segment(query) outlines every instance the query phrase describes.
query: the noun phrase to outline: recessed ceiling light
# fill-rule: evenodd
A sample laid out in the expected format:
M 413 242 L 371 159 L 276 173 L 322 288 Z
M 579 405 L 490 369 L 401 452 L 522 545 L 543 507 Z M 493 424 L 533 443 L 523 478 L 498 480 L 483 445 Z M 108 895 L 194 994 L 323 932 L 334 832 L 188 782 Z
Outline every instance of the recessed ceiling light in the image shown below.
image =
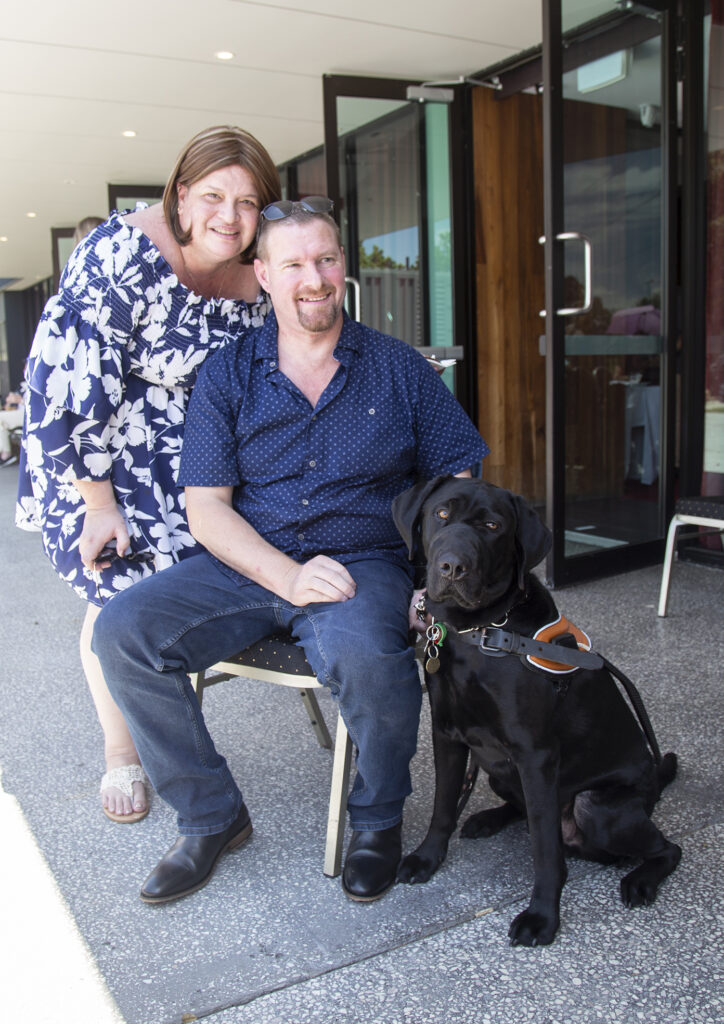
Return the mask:
M 136 133 L 137 134 L 135 130 L 124 130 L 122 133 L 124 137 L 131 138 L 136 137 Z
M 29 218 L 34 218 L 38 215 L 34 212 L 30 211 L 25 215 Z
M 230 51 L 219 51 L 215 53 L 216 59 L 223 61 L 227 61 L 233 59 L 234 53 Z
M 0 242 L 6 242 L 8 241 L 8 237 L 3 235 L 4 236 L 0 236 Z

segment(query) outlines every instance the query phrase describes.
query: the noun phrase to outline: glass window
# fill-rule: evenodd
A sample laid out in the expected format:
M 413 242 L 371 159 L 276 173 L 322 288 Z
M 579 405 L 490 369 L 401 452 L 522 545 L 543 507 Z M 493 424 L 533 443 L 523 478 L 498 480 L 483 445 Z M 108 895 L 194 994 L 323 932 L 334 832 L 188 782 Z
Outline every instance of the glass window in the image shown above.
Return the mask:
M 361 320 L 369 326 L 395 336 L 437 358 L 452 363 L 459 357 L 454 343 L 449 115 L 448 105 L 341 96 L 337 98 L 341 205 L 340 220 L 348 258 L 348 273 L 359 281 Z M 444 380 L 455 391 L 455 365 L 444 370 Z
M 564 377 L 565 437 L 565 558 L 597 556 L 609 549 L 641 544 L 660 537 L 661 404 L 665 326 L 662 321 L 663 173 L 660 22 L 651 18 L 649 38 L 634 37 L 632 25 L 610 38 L 611 50 L 606 52 L 607 36 L 600 34 L 599 57 L 570 69 L 563 76 L 564 231 L 573 234 L 565 243 L 563 299 L 565 343 Z M 598 3 L 566 0 L 562 9 L 577 16 L 600 14 Z
M 327 196 L 326 168 L 323 147 L 317 151 L 296 161 L 296 197 L 301 198 L 312 195 Z
M 420 175 L 418 110 L 406 103 L 400 110 L 377 119 L 351 132 L 344 140 L 347 191 L 345 198 L 348 253 L 355 252 L 361 291 L 362 319 L 368 326 L 400 338 L 415 346 L 424 345 L 421 286 Z
M 427 258 L 427 286 L 429 298 L 430 344 L 437 346 L 453 346 L 453 339 L 451 233 L 451 191 L 448 134 L 448 107 L 441 104 L 429 103 L 425 105 L 425 138 L 427 187 L 426 191 L 428 251 Z

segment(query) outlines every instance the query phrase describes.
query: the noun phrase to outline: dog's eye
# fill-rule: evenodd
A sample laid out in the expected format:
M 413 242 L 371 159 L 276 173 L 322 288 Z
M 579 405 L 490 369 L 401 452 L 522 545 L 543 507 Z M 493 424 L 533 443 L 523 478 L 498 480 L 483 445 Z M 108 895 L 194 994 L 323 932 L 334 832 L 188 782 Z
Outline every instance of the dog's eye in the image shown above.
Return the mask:
M 486 521 L 484 524 L 485 528 L 490 530 L 495 531 L 499 529 L 499 523 L 492 521 Z
M 449 510 L 446 508 L 440 508 L 435 513 L 437 517 L 443 520 L 447 520 L 449 517 Z

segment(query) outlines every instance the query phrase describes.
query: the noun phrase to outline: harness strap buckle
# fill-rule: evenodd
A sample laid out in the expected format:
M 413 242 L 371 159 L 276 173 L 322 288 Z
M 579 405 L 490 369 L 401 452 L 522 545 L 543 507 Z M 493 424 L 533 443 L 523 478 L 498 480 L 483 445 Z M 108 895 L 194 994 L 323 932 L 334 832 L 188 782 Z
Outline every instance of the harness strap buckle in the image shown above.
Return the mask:
M 506 638 L 515 634 L 507 633 L 500 628 L 496 627 L 484 627 L 472 632 L 472 636 L 476 639 L 480 652 L 490 657 L 503 657 L 511 652 L 506 643 Z

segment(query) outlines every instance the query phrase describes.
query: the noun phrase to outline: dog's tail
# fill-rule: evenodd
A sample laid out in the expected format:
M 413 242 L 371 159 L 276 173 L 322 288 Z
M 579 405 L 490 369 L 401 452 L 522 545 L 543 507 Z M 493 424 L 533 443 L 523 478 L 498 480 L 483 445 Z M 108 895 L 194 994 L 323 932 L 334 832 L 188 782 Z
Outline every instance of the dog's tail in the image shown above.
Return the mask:
M 669 752 L 664 755 L 657 767 L 657 774 L 659 786 L 659 795 L 667 785 L 673 781 L 677 773 L 678 763 L 676 753 Z

